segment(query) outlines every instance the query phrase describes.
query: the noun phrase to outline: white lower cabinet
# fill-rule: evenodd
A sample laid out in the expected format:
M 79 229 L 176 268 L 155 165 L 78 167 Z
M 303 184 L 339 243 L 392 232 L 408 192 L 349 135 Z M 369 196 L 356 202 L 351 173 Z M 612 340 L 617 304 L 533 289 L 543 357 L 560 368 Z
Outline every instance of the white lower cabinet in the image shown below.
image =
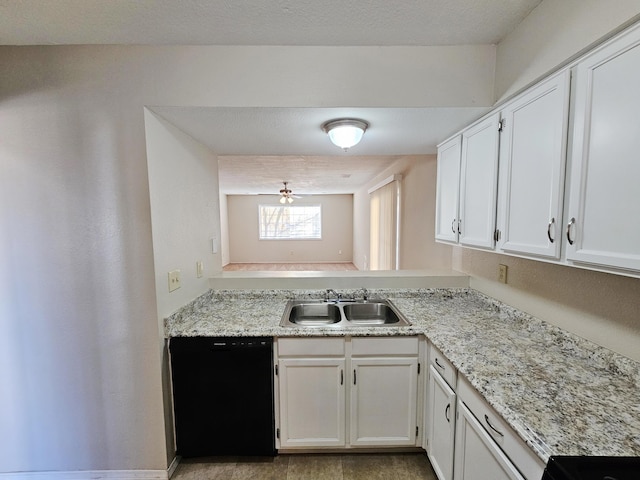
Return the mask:
M 278 364 L 280 412 L 280 443 L 282 447 L 309 447 L 313 446 L 340 447 L 345 446 L 345 358 L 282 358 Z
M 428 384 L 426 421 L 427 425 L 427 445 L 428 457 L 439 480 L 452 480 L 453 476 L 456 394 L 431 364 L 429 370 L 429 380 Z
M 425 414 L 426 448 L 429 459 L 439 480 L 540 480 L 545 465 L 541 460 L 491 407 L 463 376 L 457 374 L 456 369 L 438 349 L 430 344 L 429 363 L 429 378 L 426 396 L 427 401 Z
M 525 480 L 522 476 L 476 419 L 463 402 L 459 400 L 455 449 L 455 480 Z
M 276 414 L 279 433 L 278 448 L 327 448 L 419 446 L 418 421 L 418 389 L 419 337 L 298 338 L 277 339 L 276 377 L 279 407 Z
M 542 477 L 545 465 L 542 461 L 492 408 L 464 377 L 460 377 L 457 384 L 458 404 L 458 412 L 455 449 L 454 480 L 483 480 L 487 479 L 498 480 L 538 480 Z
M 350 396 L 350 444 L 356 446 L 408 446 L 416 444 L 417 408 L 417 376 L 418 357 L 380 358 L 353 358 L 351 362 L 352 378 Z

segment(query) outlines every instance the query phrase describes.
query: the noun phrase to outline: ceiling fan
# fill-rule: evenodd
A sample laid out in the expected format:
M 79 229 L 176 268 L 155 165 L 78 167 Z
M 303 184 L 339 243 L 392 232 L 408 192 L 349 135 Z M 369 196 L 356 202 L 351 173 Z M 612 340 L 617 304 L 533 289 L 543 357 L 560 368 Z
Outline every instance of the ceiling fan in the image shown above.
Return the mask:
M 279 191 L 281 197 L 279 201 L 282 204 L 288 203 L 292 203 L 294 198 L 302 198 L 293 194 L 291 190 L 287 188 L 288 182 L 284 181 L 283 184 L 284 184 L 284 188 Z

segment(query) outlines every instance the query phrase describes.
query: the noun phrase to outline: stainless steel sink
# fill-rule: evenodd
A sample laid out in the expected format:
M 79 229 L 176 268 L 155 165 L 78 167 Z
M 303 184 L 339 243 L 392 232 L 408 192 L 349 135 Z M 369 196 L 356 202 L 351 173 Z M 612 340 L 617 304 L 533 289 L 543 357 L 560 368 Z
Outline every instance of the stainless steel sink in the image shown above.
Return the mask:
M 290 300 L 287 304 L 280 325 L 284 327 L 293 327 L 316 328 L 324 327 L 329 328 L 368 327 L 397 326 L 407 326 L 411 325 L 391 301 L 384 299 L 373 299 L 369 300 L 343 300 L 333 301 L 311 300 Z
M 334 304 L 324 303 L 304 303 L 300 304 L 292 305 L 288 317 L 288 321 L 299 326 L 305 326 L 309 327 L 318 326 L 325 326 L 338 323 L 343 319 L 339 307 Z
M 392 325 L 400 323 L 400 318 L 394 309 L 391 308 L 388 303 L 376 302 L 361 303 L 345 304 L 343 308 L 344 315 L 349 322 L 363 326 Z

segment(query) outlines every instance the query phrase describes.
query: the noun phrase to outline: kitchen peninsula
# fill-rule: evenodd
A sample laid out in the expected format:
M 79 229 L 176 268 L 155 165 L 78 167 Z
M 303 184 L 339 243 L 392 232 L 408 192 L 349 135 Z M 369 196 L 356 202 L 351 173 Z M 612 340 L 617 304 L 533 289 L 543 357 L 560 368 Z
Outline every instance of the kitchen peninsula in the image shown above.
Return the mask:
M 412 325 L 408 327 L 356 327 L 338 330 L 330 328 L 284 328 L 279 325 L 287 300 L 293 298 L 322 298 L 324 291 L 317 290 L 211 290 L 165 319 L 165 337 L 192 336 L 255 336 L 276 337 L 391 336 L 424 335 L 431 345 L 441 351 L 456 369 L 517 434 L 543 463 L 552 455 L 590 455 L 639 456 L 640 449 L 640 364 L 517 310 L 469 288 L 369 289 L 371 298 L 390 298 Z M 345 289 L 345 296 L 353 293 Z

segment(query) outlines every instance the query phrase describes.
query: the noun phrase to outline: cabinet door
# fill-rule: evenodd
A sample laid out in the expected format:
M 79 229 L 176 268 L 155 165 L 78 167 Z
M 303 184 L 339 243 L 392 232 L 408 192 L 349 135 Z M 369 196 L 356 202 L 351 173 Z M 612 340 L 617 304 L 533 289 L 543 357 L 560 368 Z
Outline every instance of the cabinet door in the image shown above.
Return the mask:
M 455 480 L 525 480 L 484 429 L 465 405 L 459 400 L 458 407 L 458 412 L 455 448 Z
M 499 249 L 503 251 L 555 259 L 559 259 L 562 230 L 562 215 L 566 150 L 566 140 L 568 124 L 569 90 L 570 74 L 567 70 L 535 87 L 502 110 L 502 126 L 500 154 L 500 193 L 498 230 L 500 230 Z
M 438 147 L 437 168 L 436 220 L 435 236 L 436 240 L 453 243 L 457 243 L 458 239 L 458 228 L 459 214 L 458 210 L 459 198 L 460 165 L 461 153 L 461 135 L 454 138 L 441 145 Z
M 282 448 L 299 447 L 345 446 L 345 386 L 345 358 L 322 358 L 314 359 L 286 358 L 279 360 L 279 388 L 280 410 L 280 443 Z
M 417 437 L 417 357 L 407 357 L 403 358 L 352 358 L 351 380 L 350 437 L 352 446 L 379 445 L 391 446 L 406 445 L 416 445 Z
M 637 157 L 640 150 L 640 130 L 638 126 L 638 113 L 640 109 L 640 29 L 634 29 L 611 44 L 607 44 L 579 63 L 576 68 L 574 127 L 570 168 L 571 172 L 566 228 L 567 245 L 566 256 L 569 261 L 640 271 L 640 162 Z
M 463 132 L 462 137 L 462 159 L 460 193 L 460 210 L 459 241 L 461 245 L 490 249 L 494 247 L 494 234 L 496 226 L 497 183 L 498 165 L 498 154 L 499 136 L 498 127 L 499 114 L 494 114 Z
M 430 365 L 427 420 L 428 455 L 434 470 L 440 480 L 452 480 L 453 476 L 454 443 L 455 425 L 456 395 L 436 370 Z

